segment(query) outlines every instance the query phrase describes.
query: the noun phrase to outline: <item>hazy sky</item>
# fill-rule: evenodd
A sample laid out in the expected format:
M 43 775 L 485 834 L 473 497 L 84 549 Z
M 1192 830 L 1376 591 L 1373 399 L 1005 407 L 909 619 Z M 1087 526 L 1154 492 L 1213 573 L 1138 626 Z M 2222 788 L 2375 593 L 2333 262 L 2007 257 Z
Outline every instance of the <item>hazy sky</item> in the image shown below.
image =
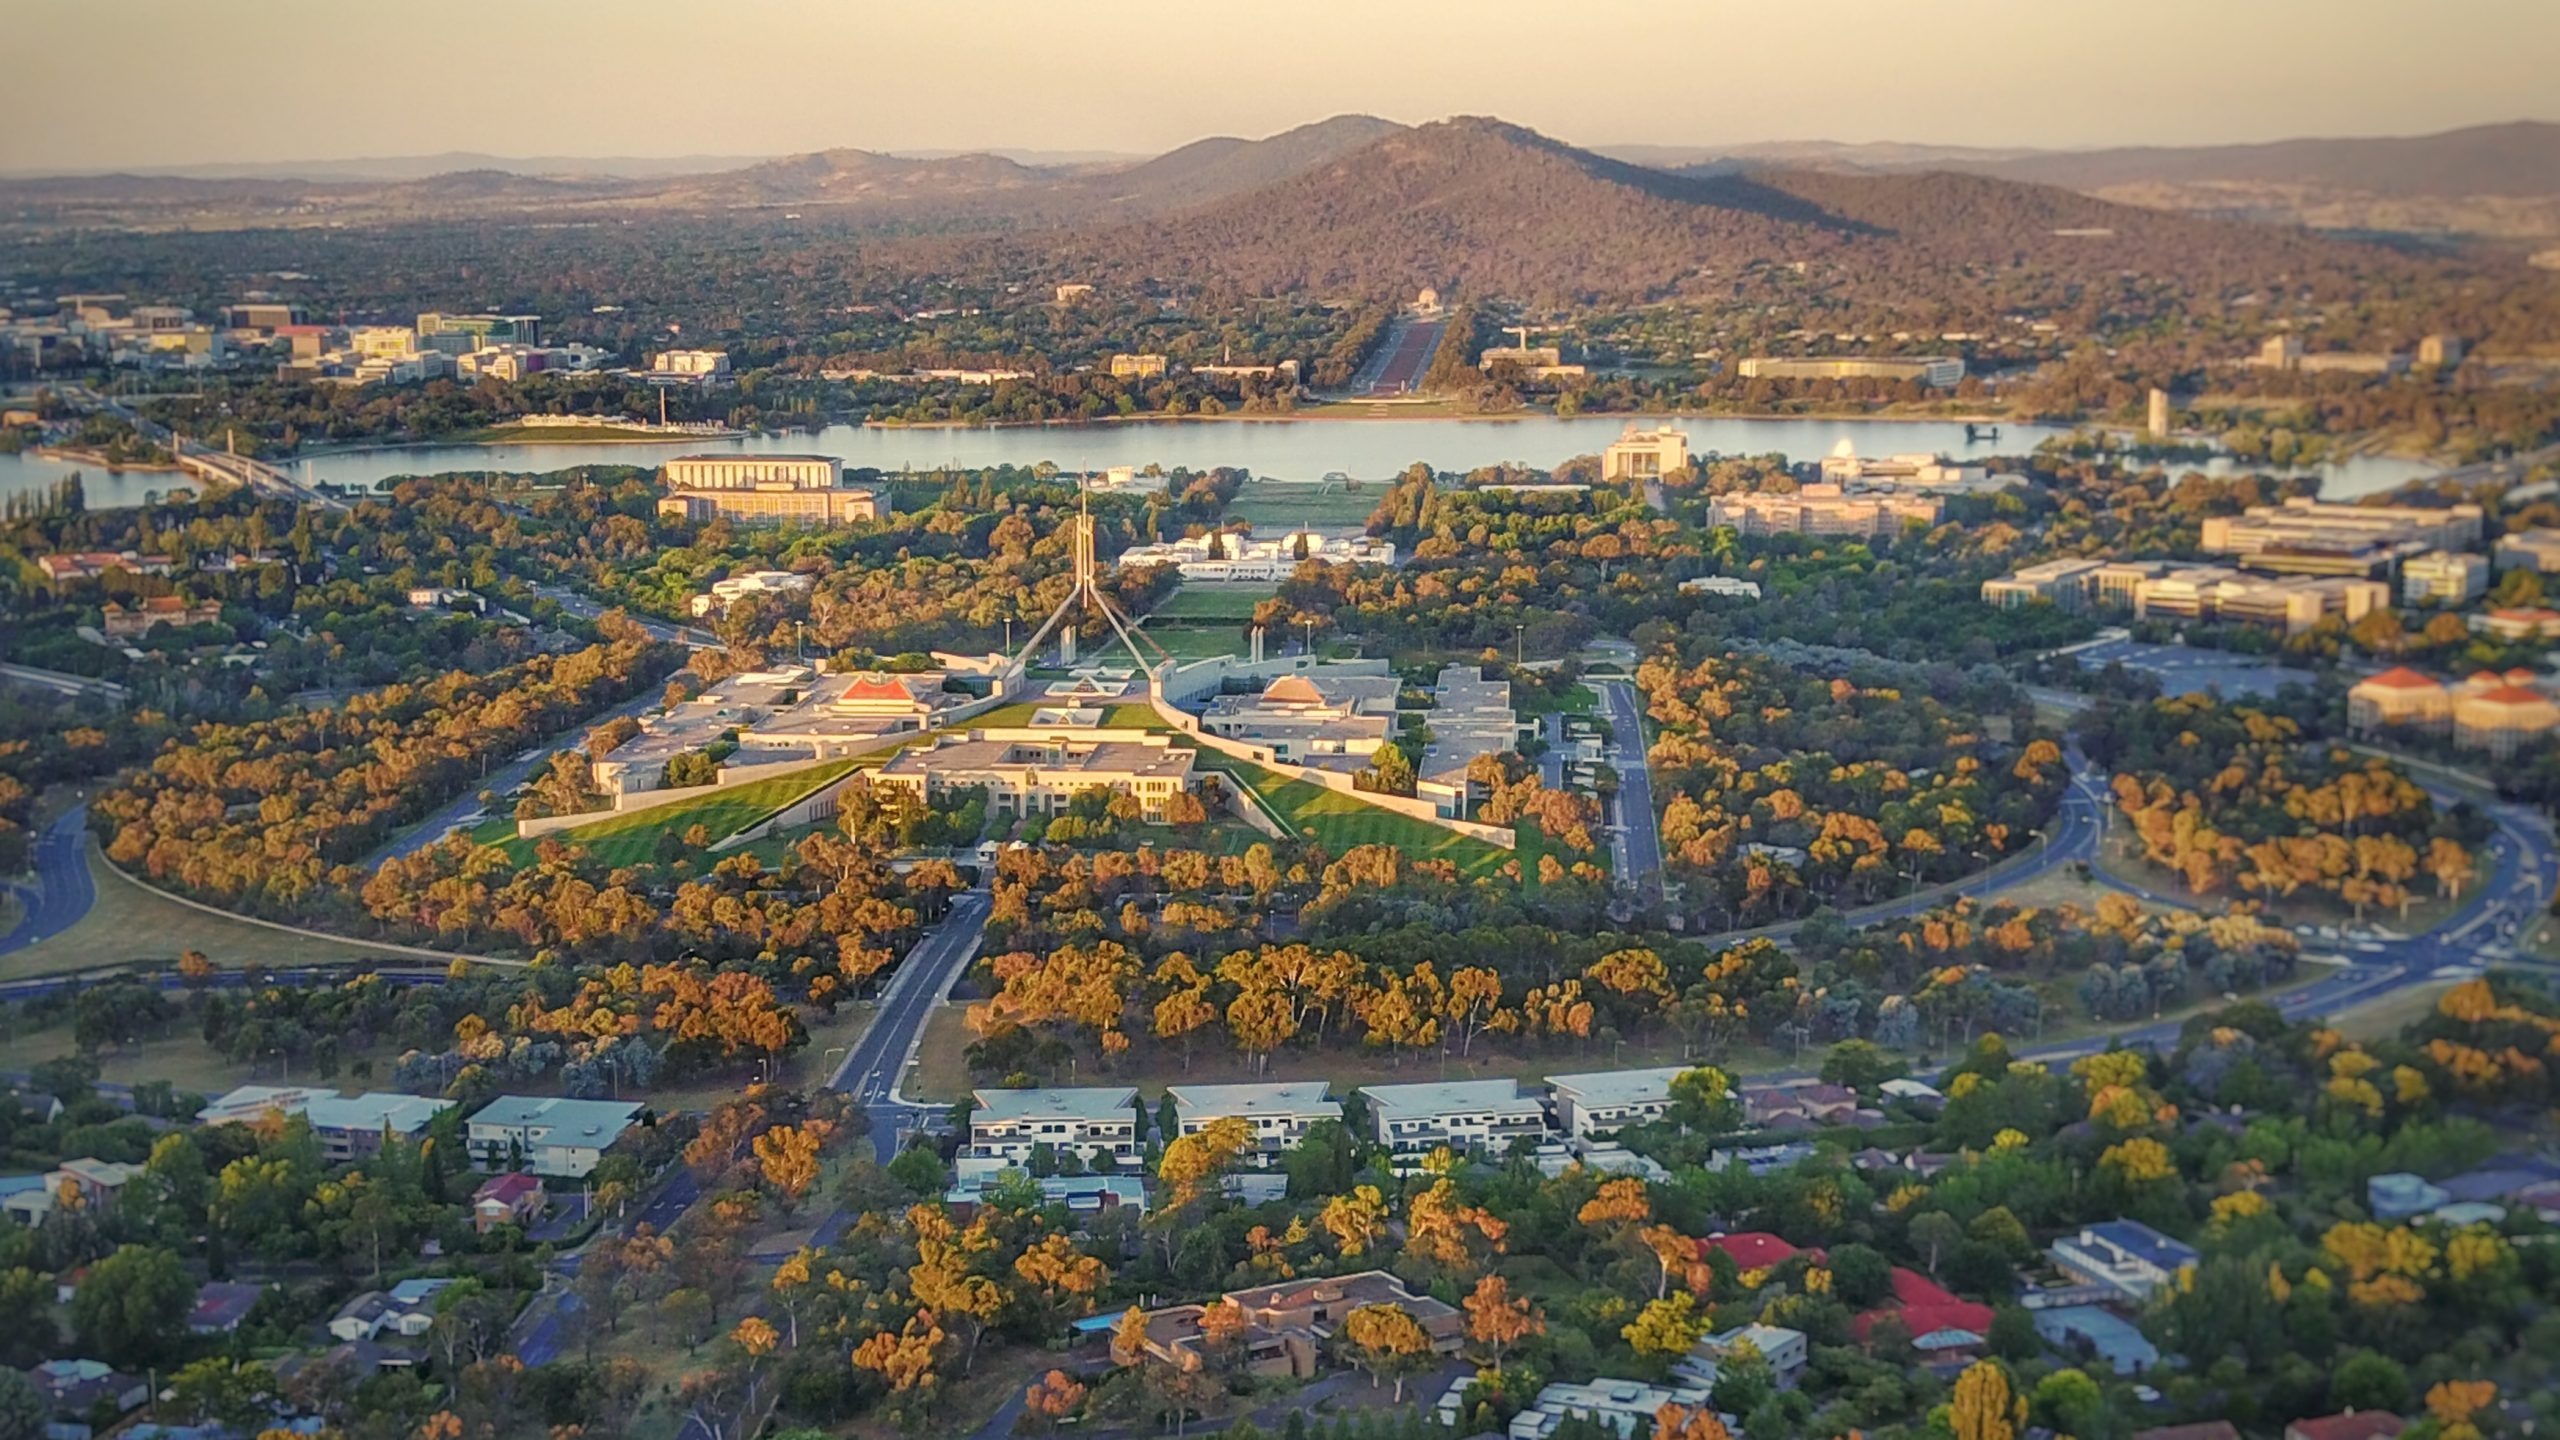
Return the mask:
M 1301 0 L 1285 5 L 1232 0 L 502 0 L 8 0 L 0 97 L 0 169 L 80 168 L 484 151 L 512 155 L 773 154 L 849 145 L 876 150 L 981 147 L 1155 151 L 1210 133 L 1258 135 L 1349 110 L 1415 123 L 1458 113 L 1494 114 L 1578 143 L 1710 143 L 1805 138 L 2051 146 L 2256 140 L 2302 135 L 2413 133 L 2502 119 L 2560 118 L 2560 4 L 2552 0 L 1707 0 Z

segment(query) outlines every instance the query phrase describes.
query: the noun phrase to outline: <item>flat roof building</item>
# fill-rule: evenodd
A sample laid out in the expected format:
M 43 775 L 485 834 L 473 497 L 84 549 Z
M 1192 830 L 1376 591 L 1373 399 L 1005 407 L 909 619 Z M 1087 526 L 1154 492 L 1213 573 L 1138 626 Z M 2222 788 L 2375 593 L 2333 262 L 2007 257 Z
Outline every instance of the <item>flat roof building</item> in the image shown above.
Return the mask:
M 2560 528 L 2536 527 L 2499 537 L 2493 548 L 2494 566 L 2500 570 L 2521 567 L 2544 573 L 2560 572 Z
M 1602 450 L 1602 480 L 1614 482 L 1654 482 L 1690 465 L 1688 433 L 1671 427 L 1639 428 L 1630 426 L 1618 438 Z
M 833 489 L 843 485 L 843 462 L 838 457 L 812 454 L 699 454 L 671 458 L 661 468 L 661 478 L 671 491 L 697 491 L 751 489 L 769 486 L 809 489 Z
M 1374 1140 L 1399 1154 L 1421 1154 L 1444 1145 L 1458 1151 L 1500 1151 L 1516 1139 L 1542 1137 L 1549 1133 L 1543 1100 L 1522 1093 L 1516 1079 L 1371 1085 L 1360 1090 L 1368 1103 Z
M 1328 1085 L 1321 1081 L 1170 1086 L 1166 1092 L 1175 1102 L 1181 1134 L 1196 1134 L 1214 1120 L 1231 1117 L 1243 1119 L 1252 1127 L 1258 1150 L 1266 1156 L 1292 1148 L 1303 1139 L 1309 1126 L 1321 1120 L 1341 1120 L 1342 1103 L 1328 1097 Z
M 1979 592 L 1983 603 L 2002 609 L 2014 609 L 2041 602 L 2072 613 L 2087 609 L 2097 597 L 2097 580 L 2105 562 L 2082 559 L 2058 559 L 2020 568 L 2007 576 L 1984 581 Z
M 796 525 L 807 527 L 837 526 L 877 520 L 890 512 L 884 493 L 861 487 L 834 488 L 766 485 L 703 491 L 679 490 L 658 498 L 656 509 L 660 518 L 702 523 L 721 517 L 745 526 Z
M 2074 1278 L 2113 1293 L 2122 1302 L 2140 1308 L 2181 1273 L 2199 1262 L 2197 1250 L 2138 1221 L 2120 1219 L 2082 1227 L 2078 1233 L 2055 1241 L 2048 1252 L 2057 1265 Z
M 1393 675 L 1328 673 L 1320 670 L 1282 675 L 1270 680 L 1257 696 L 1213 696 L 1202 713 L 1202 729 L 1210 734 L 1236 739 L 1269 750 L 1274 760 L 1333 768 L 1360 768 L 1393 734 L 1400 681 Z
M 1710 504 L 1709 523 L 1714 526 L 1730 526 L 1747 536 L 1794 534 L 1872 538 L 1896 535 L 1908 524 L 1936 525 L 1943 513 L 1941 499 L 1926 495 L 1848 495 L 1836 484 L 1809 484 L 1792 493 L 1757 491 L 1718 496 Z
M 1472 788 L 1466 774 L 1472 762 L 1482 756 L 1516 750 L 1519 745 L 1519 721 L 1513 708 L 1508 680 L 1485 680 L 1477 663 L 1446 665 L 1435 679 L 1433 708 L 1424 719 L 1430 737 L 1417 770 L 1417 795 L 1435 800 L 1444 815 L 1461 815 Z
M 1737 374 L 1744 379 L 1760 378 L 1802 380 L 1871 378 L 1897 381 L 1914 380 L 1933 388 L 1952 388 L 1965 377 L 1965 361 L 1956 357 L 1861 357 L 1805 358 L 1749 357 L 1738 361 Z
M 2243 515 L 2207 517 L 2202 523 L 2198 548 L 2206 553 L 2238 556 L 2258 568 L 2320 574 L 2374 574 L 2429 549 L 2460 550 L 2480 542 L 2485 516 L 2480 505 L 2462 504 L 2442 508 L 2335 504 L 2297 496 L 2279 504 L 2252 506 Z
M 1173 797 L 1194 788 L 1194 751 L 1173 744 L 1170 735 L 1123 731 L 1125 739 L 1066 737 L 1034 731 L 972 730 L 964 737 L 947 735 L 899 753 L 876 773 L 878 785 L 905 789 L 927 803 L 957 788 L 984 788 L 991 816 L 1026 817 L 1059 813 L 1080 794 L 1103 789 L 1133 796 L 1148 819 L 1161 822 Z
M 1660 1119 L 1669 1109 L 1671 1081 L 1691 1067 L 1667 1066 L 1550 1076 L 1548 1082 L 1558 1124 L 1567 1135 L 1583 1138 L 1612 1133 L 1626 1126 Z
M 546 1097 L 500 1096 L 472 1115 L 468 1122 L 467 1145 L 474 1163 L 484 1169 L 522 1169 L 535 1174 L 578 1178 L 593 1172 L 606 1151 L 637 1123 L 644 1109 L 638 1103 Z
M 2428 551 L 2403 562 L 2400 572 L 2402 598 L 2406 603 L 2459 606 L 2486 595 L 2491 575 L 2490 557 L 2470 551 Z
M 969 1158 L 1016 1166 L 1028 1164 L 1036 1147 L 1045 1146 L 1058 1155 L 1073 1153 L 1086 1162 L 1126 1163 L 1138 1158 L 1133 1086 L 1023 1089 L 981 1089 L 974 1092 L 975 1108 L 971 1111 Z

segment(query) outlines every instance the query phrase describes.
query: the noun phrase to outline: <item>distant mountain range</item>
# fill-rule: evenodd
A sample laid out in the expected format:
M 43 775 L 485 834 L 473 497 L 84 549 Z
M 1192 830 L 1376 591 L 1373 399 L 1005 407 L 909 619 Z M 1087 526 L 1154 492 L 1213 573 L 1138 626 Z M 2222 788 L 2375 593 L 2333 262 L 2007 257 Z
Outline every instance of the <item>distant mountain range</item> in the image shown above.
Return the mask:
M 216 229 L 400 222 L 759 214 L 968 247 L 1018 273 L 1035 268 L 1275 293 L 1379 293 L 1430 283 L 1532 298 L 1656 295 L 1733 285 L 1742 268 L 1769 261 L 1910 276 L 1919 267 L 1975 289 L 2018 267 L 2105 283 L 2139 270 L 2248 289 L 2282 276 L 2340 270 L 2344 249 L 2289 225 L 2237 225 L 2176 211 L 2284 220 L 2270 194 L 2332 205 L 2348 193 L 2408 215 L 2494 201 L 2512 221 L 2560 198 L 2560 125 L 2501 126 L 2420 139 L 2063 154 L 1809 143 L 1711 152 L 1660 147 L 1605 156 L 1494 119 L 1464 118 L 1415 127 L 1350 114 L 1256 140 L 1217 136 L 1135 163 L 1041 163 L 988 153 L 908 157 L 847 148 L 671 174 L 525 173 L 489 165 L 396 180 L 86 176 L 0 181 L 0 227 L 99 225 Z

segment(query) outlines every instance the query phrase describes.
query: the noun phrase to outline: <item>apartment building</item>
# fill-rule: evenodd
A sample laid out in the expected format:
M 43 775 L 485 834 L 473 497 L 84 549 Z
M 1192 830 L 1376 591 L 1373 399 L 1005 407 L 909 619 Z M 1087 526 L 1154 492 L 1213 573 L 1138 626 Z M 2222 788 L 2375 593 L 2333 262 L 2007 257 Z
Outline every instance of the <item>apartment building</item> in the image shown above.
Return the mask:
M 1571 1138 L 1588 1139 L 1611 1134 L 1628 1125 L 1659 1120 L 1671 1104 L 1670 1085 L 1687 1067 L 1669 1066 L 1549 1076 L 1550 1095 L 1558 1125 Z
M 1896 535 L 1908 524 L 1936 525 L 1944 511 L 1940 498 L 1924 495 L 1847 495 L 1837 484 L 1810 484 L 1793 493 L 1745 492 L 1717 497 L 1710 506 L 1709 523 L 1716 526 L 1730 526 L 1747 536 L 1795 534 L 1835 537 L 1871 538 Z
M 639 1121 L 644 1108 L 636 1103 L 550 1097 L 499 1096 L 469 1118 L 466 1144 L 474 1165 L 486 1170 L 524 1170 L 534 1174 L 576 1178 L 591 1174 L 611 1147 Z
M 2500 677 L 2481 671 L 2456 688 L 2452 703 L 2453 739 L 2457 748 L 2483 751 L 2496 760 L 2506 760 L 2560 728 L 2560 708 L 2529 671 L 2518 669 Z
M 1341 1120 L 1342 1103 L 1329 1098 L 1326 1082 L 1294 1082 L 1190 1085 L 1168 1087 L 1167 1093 L 1175 1103 L 1181 1135 L 1198 1133 L 1214 1120 L 1240 1118 L 1251 1127 L 1259 1154 L 1266 1158 L 1292 1148 L 1304 1138 L 1309 1126 L 1321 1120 Z
M 2337 615 L 2351 623 L 2375 609 L 2390 606 L 2391 588 L 2378 581 L 2297 575 L 2270 577 L 2224 567 L 2180 567 L 2138 582 L 2132 596 L 2136 617 L 2264 624 L 2295 635 L 2312 629 L 2326 616 Z
M 967 1159 L 994 1160 L 1008 1167 L 1027 1166 L 1035 1147 L 1046 1145 L 1054 1154 L 1074 1154 L 1088 1164 L 1128 1164 L 1139 1159 L 1135 1117 L 1136 1089 L 1126 1086 L 1026 1089 L 982 1089 L 975 1092 Z
M 1952 388 L 1964 378 L 1965 362 L 1959 357 L 1855 357 L 1809 358 L 1747 357 L 1737 363 L 1737 375 L 1746 379 L 1832 380 L 1869 378 L 1896 381 L 1914 380 L 1933 388 Z
M 2400 571 L 2402 599 L 2409 604 L 2459 606 L 2482 597 L 2488 589 L 2491 573 L 2491 560 L 2479 553 L 2436 550 L 2421 554 L 2403 562 Z
M 1606 1428 L 1623 1437 L 1649 1432 L 1663 1408 L 1676 1406 L 1685 1411 L 1712 1410 L 1710 1388 L 1685 1381 L 1666 1384 L 1601 1376 L 1584 1383 L 1549 1382 L 1528 1405 L 1513 1417 L 1506 1432 L 1508 1440 L 1547 1440 L 1573 1419 Z M 1739 1420 L 1727 1419 L 1728 1431 L 1739 1431 Z
M 439 1115 L 455 1106 L 453 1101 L 389 1092 L 353 1095 L 326 1094 L 310 1098 L 301 1111 L 326 1162 L 343 1163 L 373 1157 L 392 1139 L 416 1143 Z
M 1077 796 L 1096 789 L 1134 796 L 1149 820 L 1162 821 L 1172 797 L 1195 787 L 1193 751 L 1173 744 L 1169 735 L 1121 731 L 1125 738 L 1086 738 L 1043 731 L 973 730 L 962 736 L 940 736 L 932 743 L 901 751 L 876 773 L 876 784 L 907 790 L 928 803 L 958 788 L 984 788 L 991 816 L 1002 818 L 1047 815 L 1062 811 Z
M 1519 1138 L 1538 1138 L 1549 1134 L 1545 1105 L 1540 1097 L 1522 1094 L 1516 1079 L 1372 1085 L 1360 1090 L 1369 1106 L 1373 1139 L 1398 1154 L 1422 1154 L 1443 1145 L 1460 1152 L 1499 1152 Z
M 1668 427 L 1640 428 L 1630 426 L 1622 434 L 1620 438 L 1602 449 L 1602 480 L 1613 482 L 1639 482 L 1660 480 L 1664 475 L 1686 468 L 1690 462 L 1688 433 Z

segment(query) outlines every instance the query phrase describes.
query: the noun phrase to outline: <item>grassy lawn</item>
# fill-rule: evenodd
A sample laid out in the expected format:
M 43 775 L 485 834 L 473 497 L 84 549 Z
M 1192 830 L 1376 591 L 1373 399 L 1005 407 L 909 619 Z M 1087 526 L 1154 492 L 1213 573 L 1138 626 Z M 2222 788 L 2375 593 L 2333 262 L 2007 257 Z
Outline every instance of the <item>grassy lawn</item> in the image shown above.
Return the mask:
M 929 1103 L 953 1103 L 968 1097 L 974 1087 L 963 1053 L 975 1038 L 966 1027 L 962 1003 L 950 1003 L 937 1008 L 927 1022 L 919 1045 L 915 1068 L 907 1075 L 903 1093 L 908 1100 Z
M 193 1015 L 183 1015 L 173 1022 L 170 1034 L 97 1054 L 101 1082 L 128 1086 L 155 1080 L 167 1081 L 178 1090 L 212 1097 L 247 1083 L 332 1083 L 350 1091 L 385 1088 L 400 1048 L 386 1040 L 370 1050 L 343 1055 L 336 1077 L 325 1082 L 307 1064 L 289 1070 L 274 1059 L 237 1062 L 203 1041 Z M 20 1068 L 77 1053 L 68 1023 L 7 1036 L 4 1047 L 13 1066 Z M 370 1061 L 369 1078 L 355 1078 L 351 1069 L 357 1060 Z
M 1257 478 L 1244 484 L 1226 512 L 1232 518 L 1248 521 L 1258 530 L 1283 531 L 1302 525 L 1335 528 L 1362 527 L 1383 496 L 1386 486 L 1374 482 L 1349 489 L 1339 483 L 1277 481 Z
M 636 865 L 653 861 L 661 834 L 681 835 L 696 824 L 702 825 L 716 842 L 749 827 L 858 767 L 855 758 L 822 762 L 802 771 L 709 794 L 701 798 L 613 816 L 590 824 L 551 833 L 564 843 L 583 846 L 609 865 Z M 531 862 L 538 840 L 510 839 L 501 844 L 518 865 Z
M 1151 625 L 1143 633 L 1177 661 L 1188 662 L 1221 656 L 1242 658 L 1250 653 L 1249 638 L 1231 626 L 1208 628 Z
M 1512 852 L 1404 814 L 1389 810 L 1306 780 L 1287 779 L 1263 767 L 1204 748 L 1198 752 L 1200 769 L 1215 771 L 1251 787 L 1284 822 L 1319 841 L 1336 856 L 1360 844 L 1381 843 L 1395 845 L 1411 858 L 1455 861 L 1463 875 L 1492 874 L 1513 857 Z
M 1597 712 L 1596 694 L 1587 684 L 1575 683 L 1560 697 L 1550 700 L 1543 691 L 1515 691 L 1514 702 L 1515 710 L 1523 719 L 1551 712 L 1589 715 Z
M 2405 987 L 2331 1014 L 2327 1022 L 2353 1040 L 2366 1041 L 2395 1037 L 2406 1025 L 2415 1023 L 2433 1012 L 2442 995 L 2456 982 L 2448 980 Z
M 279 967 L 376 962 L 415 963 L 415 958 L 353 940 L 320 939 L 255 925 L 166 900 L 129 881 L 102 860 L 92 848 L 89 864 L 97 898 L 91 911 L 71 929 L 0 959 L 0 979 L 32 978 L 123 964 L 175 961 L 186 949 L 200 950 L 217 966 L 228 968 Z
M 1150 619 L 1218 620 L 1240 622 L 1249 621 L 1256 607 L 1276 593 L 1276 587 L 1259 584 L 1220 584 L 1193 582 L 1184 585 L 1172 596 L 1149 612 Z

